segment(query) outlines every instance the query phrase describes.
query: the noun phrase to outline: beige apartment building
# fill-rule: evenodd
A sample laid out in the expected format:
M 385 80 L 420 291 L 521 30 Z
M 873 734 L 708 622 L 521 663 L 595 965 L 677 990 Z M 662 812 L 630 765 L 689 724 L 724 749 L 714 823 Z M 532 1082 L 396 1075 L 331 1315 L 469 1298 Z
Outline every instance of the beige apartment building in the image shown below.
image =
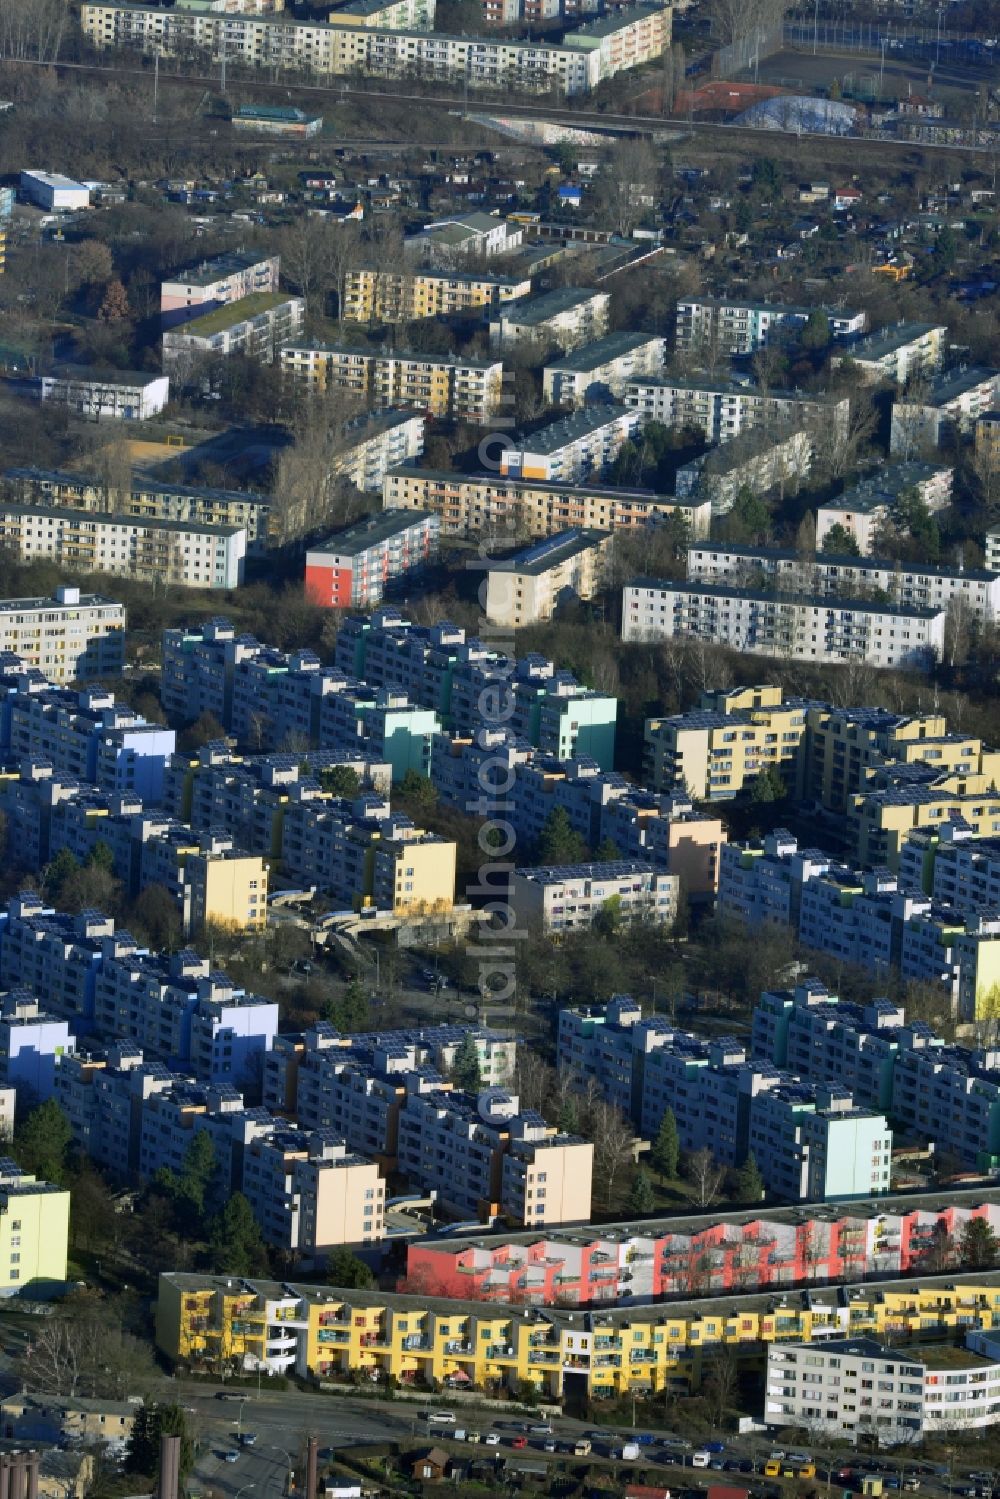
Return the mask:
M 574 484 L 399 466 L 387 473 L 383 497 L 384 508 L 430 509 L 441 515 L 444 534 L 544 537 L 571 527 L 589 530 L 633 531 L 676 515 L 685 519 L 692 539 L 708 535 L 711 517 L 710 499 L 662 497 L 651 491 L 622 489 L 584 483 Z
M 0 600 L 0 651 L 14 652 L 28 666 L 38 669 L 52 682 L 60 684 L 84 678 L 118 674 L 125 664 L 126 609 L 123 604 L 99 594 L 84 594 L 76 587 L 60 586 L 50 598 L 25 598 Z
M 457 315 L 489 317 L 497 306 L 529 295 L 531 288 L 530 278 L 419 269 L 382 269 L 371 266 L 358 266 L 347 272 L 344 290 L 344 317 L 346 321 L 360 323 L 394 323 Z
M 335 1131 L 287 1129 L 248 1142 L 244 1149 L 242 1191 L 249 1201 L 268 1244 L 308 1256 L 319 1256 L 337 1246 L 379 1242 L 385 1233 L 385 1184 L 375 1163 L 351 1151 Z
M 485 613 L 491 623 L 517 628 L 550 619 L 560 604 L 592 597 L 602 586 L 609 562 L 612 537 L 609 532 L 587 531 L 573 528 L 556 534 L 517 552 L 511 558 L 489 563 L 487 571 Z
M 283 346 L 280 356 L 281 373 L 304 384 L 312 391 L 321 392 L 332 388 L 353 393 L 362 404 L 377 407 L 417 405 L 433 417 L 484 423 L 498 410 L 502 399 L 503 366 L 500 360 L 463 359 L 456 356 L 378 352 L 356 347 L 294 343 Z
M 207 924 L 230 930 L 263 930 L 267 920 L 268 864 L 259 856 L 230 851 L 215 853 L 210 850 L 199 850 L 187 855 L 183 862 L 183 873 L 186 887 L 185 900 L 187 906 L 185 930 L 201 933 Z
M 807 700 L 783 698 L 781 687 L 763 685 L 703 694 L 699 709 L 665 718 L 648 718 L 644 731 L 644 781 L 658 792 L 684 788 L 695 801 L 725 800 L 738 795 L 765 769 L 777 769 L 793 795 L 801 794 L 800 746 L 807 732 Z
M 560 866 L 540 866 L 515 869 L 510 881 L 510 902 L 517 928 L 539 929 L 546 934 L 589 929 L 598 917 L 613 912 L 615 921 L 625 926 L 639 921 L 670 925 L 677 915 L 679 878 L 649 863 L 629 859 Z
M 601 338 L 607 333 L 611 294 L 590 288 L 562 287 L 549 292 L 501 307 L 490 318 L 490 339 L 492 347 L 502 350 L 535 340 L 550 341 L 566 351 Z

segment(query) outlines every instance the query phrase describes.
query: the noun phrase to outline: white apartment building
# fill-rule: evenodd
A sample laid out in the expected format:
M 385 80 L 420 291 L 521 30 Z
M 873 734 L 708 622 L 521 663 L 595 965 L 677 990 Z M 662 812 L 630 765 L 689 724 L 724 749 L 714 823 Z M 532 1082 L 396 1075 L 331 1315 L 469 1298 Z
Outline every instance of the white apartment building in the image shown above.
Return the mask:
M 180 325 L 165 329 L 162 339 L 163 365 L 183 380 L 190 378 L 204 361 L 239 354 L 268 363 L 274 363 L 282 344 L 300 337 L 304 326 L 305 300 L 279 291 L 258 293 L 198 314 Z
M 827 1338 L 807 1344 L 772 1345 L 768 1348 L 764 1418 L 769 1425 L 804 1428 L 830 1438 L 873 1439 L 885 1445 L 909 1444 L 936 1433 L 969 1431 L 994 1424 L 1000 1415 L 1000 1349 L 994 1334 L 970 1332 L 965 1350 L 949 1347 L 893 1350 L 870 1338 Z
M 646 377 L 626 381 L 624 402 L 641 412 L 644 420 L 654 420 L 668 427 L 688 426 L 699 429 L 709 443 L 725 443 L 744 431 L 769 425 L 806 427 L 820 425 L 846 434 L 849 412 L 849 398 L 829 400 L 810 398 L 791 392 L 762 391 L 746 386 L 708 379 L 681 379 L 674 377 Z
M 892 1144 L 892 1132 L 884 1115 L 855 1104 L 849 1089 L 839 1085 L 792 1081 L 758 1091 L 751 1104 L 748 1140 L 749 1150 L 760 1165 L 770 1190 L 791 1201 L 811 1201 L 863 1199 L 889 1192 Z
M 621 399 L 626 383 L 629 378 L 662 372 L 666 351 L 666 340 L 662 336 L 643 333 L 618 332 L 610 334 L 576 348 L 569 353 L 547 363 L 543 371 L 543 397 L 553 405 L 577 407 L 594 400 Z
M 167 375 L 116 370 L 99 371 L 83 368 L 63 367 L 53 373 L 39 376 L 38 389 L 40 400 L 62 405 L 84 417 L 97 420 L 145 420 L 161 413 L 169 400 L 169 379 Z
M 564 287 L 541 295 L 502 305 L 490 318 L 490 342 L 498 351 L 535 340 L 555 342 L 565 352 L 602 338 L 607 332 L 611 294 L 588 288 Z
M 405 408 L 370 413 L 351 422 L 344 431 L 339 451 L 334 460 L 333 474 L 364 492 L 383 492 L 389 470 L 413 463 L 424 451 L 426 420 L 424 414 Z
M 147 518 L 140 520 L 129 515 L 18 505 L 0 501 L 0 542 L 25 561 L 45 558 L 83 573 L 94 571 L 203 589 L 234 589 L 242 582 L 247 543 L 246 529 L 234 526 L 220 526 Z
M 688 580 L 714 583 L 731 582 L 793 590 L 806 587 L 823 596 L 849 598 L 876 588 L 897 603 L 945 610 L 956 600 L 985 623 L 1000 616 L 1000 574 L 983 570 L 956 570 L 924 564 L 910 564 L 872 558 L 839 557 L 820 554 L 804 559 L 797 552 L 713 542 L 700 542 L 690 547 L 687 554 Z
M 524 229 L 495 215 L 483 212 L 448 217 L 428 223 L 420 231 L 405 238 L 403 247 L 406 254 L 426 264 L 446 267 L 459 264 L 470 255 L 486 258 L 512 253 L 521 246 Z
M 609 559 L 611 533 L 569 529 L 521 550 L 508 558 L 487 564 L 485 612 L 490 623 L 519 628 L 551 618 L 559 604 L 591 598 L 601 587 Z
M 819 311 L 826 316 L 831 338 L 841 340 L 857 337 L 864 331 L 867 321 L 866 313 L 823 307 L 816 308 L 775 303 L 692 297 L 678 300 L 676 311 L 676 346 L 679 351 L 711 350 L 732 355 L 748 355 L 769 344 L 792 336 L 803 327 L 814 312 Z
M 638 922 L 670 924 L 676 919 L 679 879 L 649 863 L 625 860 L 564 866 L 543 866 L 515 869 L 511 877 L 510 900 L 517 927 L 539 928 L 545 933 L 588 929 L 602 913 L 616 923 L 627 924 Z
M 313 345 L 294 343 L 285 345 L 279 354 L 282 374 L 305 383 L 312 392 L 338 389 L 354 393 L 362 403 L 382 408 L 415 405 L 435 417 L 486 423 L 499 407 L 503 396 L 503 366 L 500 360 L 463 359 L 455 356 L 378 352 L 355 346 Z
M 946 325 L 901 322 L 894 327 L 882 329 L 853 344 L 849 351 L 834 359 L 834 363 L 850 362 L 865 381 L 891 380 L 900 388 L 913 378 L 933 375 L 942 367 L 948 332 Z
M 600 404 L 579 409 L 522 439 L 518 445 L 516 438 L 500 454 L 500 472 L 503 479 L 540 480 L 579 485 L 592 476 L 599 476 L 614 460 L 624 443 L 638 433 L 644 421 L 639 413 L 624 406 Z
M 227 305 L 254 294 L 277 292 L 279 285 L 280 257 L 239 251 L 234 253 L 222 255 L 176 272 L 162 281 L 160 289 L 160 308 L 161 326 L 165 328 L 189 321 L 214 308 Z
M 722 644 L 738 651 L 816 661 L 863 660 L 880 667 L 903 667 L 926 670 L 944 653 L 945 609 L 905 604 L 889 605 L 856 598 L 763 592 L 724 583 L 679 582 L 665 579 L 637 579 L 623 589 L 622 639 L 627 642 L 650 642 L 688 635 Z
M 77 587 L 61 586 L 50 599 L 34 598 L 0 600 L 0 650 L 18 655 L 27 667 L 39 670 L 51 681 L 60 685 L 77 679 L 118 674 L 125 664 L 126 607 L 107 596 L 96 594 L 82 594 Z
M 939 448 L 946 443 L 954 443 L 972 435 L 978 419 L 996 406 L 1000 398 L 1000 371 L 972 367 L 950 372 L 935 380 L 926 392 L 896 400 L 893 404 L 889 451 L 905 458 L 926 448 Z
M 1000 837 L 978 837 L 966 823 L 951 821 L 935 830 L 920 830 L 911 834 L 901 845 L 899 861 L 899 879 L 914 888 L 926 888 L 935 898 L 958 910 L 978 907 L 1000 910 Z
M 950 467 L 911 460 L 893 464 L 844 491 L 841 495 L 826 502 L 817 509 L 817 551 L 825 551 L 828 532 L 836 525 L 846 530 L 853 538 L 861 554 L 866 556 L 872 553 L 880 529 L 892 513 L 899 495 L 912 489 L 932 513 L 945 507 L 950 501 L 954 470 Z
M 780 486 L 793 485 L 810 471 L 814 442 L 808 431 L 800 430 L 784 434 L 763 428 L 749 431 L 679 468 L 674 476 L 677 496 L 705 498 L 710 502 L 713 515 L 728 514 L 741 490 L 746 488 L 756 495 Z

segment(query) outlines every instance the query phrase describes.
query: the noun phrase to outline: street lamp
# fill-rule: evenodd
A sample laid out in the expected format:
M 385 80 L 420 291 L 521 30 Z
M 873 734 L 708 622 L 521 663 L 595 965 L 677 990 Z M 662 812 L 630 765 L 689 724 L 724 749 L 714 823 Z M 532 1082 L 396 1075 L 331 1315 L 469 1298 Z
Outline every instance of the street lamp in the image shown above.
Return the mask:
M 292 1480 L 294 1465 L 288 1452 L 277 1444 L 273 1443 L 264 1444 L 265 1450 L 271 1450 L 276 1451 L 281 1454 L 285 1461 L 287 1477 L 286 1490 L 290 1494 L 292 1487 Z
M 243 1485 L 237 1492 L 233 1499 L 240 1499 L 240 1496 L 249 1490 L 255 1487 L 257 1480 L 252 1481 Z

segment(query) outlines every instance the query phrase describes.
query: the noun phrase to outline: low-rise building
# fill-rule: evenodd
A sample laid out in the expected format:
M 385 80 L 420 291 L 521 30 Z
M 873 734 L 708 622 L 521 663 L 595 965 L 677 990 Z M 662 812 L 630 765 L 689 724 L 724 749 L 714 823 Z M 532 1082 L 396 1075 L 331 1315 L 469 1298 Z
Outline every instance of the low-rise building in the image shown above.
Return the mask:
M 83 593 L 76 587 L 60 586 L 50 599 L 30 598 L 0 600 L 0 650 L 18 655 L 27 668 L 41 671 L 46 678 L 59 685 L 79 679 L 119 674 L 125 664 L 126 607 L 105 595 Z
M 165 328 L 189 321 L 221 306 L 228 305 L 255 294 L 278 292 L 281 257 L 241 251 L 221 255 L 176 272 L 164 279 L 160 287 L 160 324 Z
M 675 515 L 684 521 L 690 537 L 707 536 L 712 508 L 708 499 L 657 496 L 653 491 L 613 488 L 591 483 L 573 484 L 418 468 L 399 468 L 386 474 L 383 498 L 386 507 L 430 508 L 440 514 L 443 534 L 478 535 L 546 537 L 570 527 L 592 530 L 631 531 L 653 526 Z
M 854 338 L 864 331 L 867 321 L 866 313 L 823 307 L 816 308 L 768 302 L 757 302 L 695 296 L 677 299 L 675 341 L 678 350 L 686 352 L 709 351 L 731 355 L 749 355 L 772 343 L 790 338 L 803 328 L 811 316 L 818 312 L 825 315 L 831 339 L 838 340 Z
M 471 255 L 485 259 L 511 253 L 520 247 L 523 237 L 523 228 L 485 211 L 447 217 L 431 222 L 404 240 L 404 253 L 422 263 L 445 268 L 457 266 Z
M 929 670 L 944 653 L 945 611 L 942 607 L 876 603 L 866 598 L 798 593 L 771 593 L 731 584 L 637 578 L 623 589 L 622 639 L 627 642 L 649 642 L 691 635 L 743 652 L 814 661 L 863 660 L 879 667 Z
M 280 356 L 282 373 L 307 384 L 312 391 L 339 389 L 355 393 L 361 402 L 379 407 L 415 405 L 435 417 L 486 423 L 499 408 L 503 397 L 503 366 L 500 360 L 463 359 L 456 356 L 378 352 L 354 346 L 314 345 L 295 343 L 283 346 Z
M 62 405 L 85 418 L 99 420 L 145 420 L 162 412 L 169 398 L 169 376 L 146 372 L 131 372 L 113 369 L 101 370 L 79 367 L 64 366 L 51 373 L 39 377 L 38 390 L 40 400 Z
M 910 379 L 934 375 L 942 366 L 948 333 L 947 326 L 902 321 L 895 326 L 882 329 L 852 344 L 848 352 L 835 357 L 835 362 L 847 362 L 867 381 L 890 380 L 902 388 Z
M 50 212 L 73 211 L 88 208 L 90 204 L 90 190 L 83 184 L 62 174 L 35 170 L 21 170 L 19 189 L 24 200 Z
M 388 588 L 426 567 L 437 556 L 441 519 L 432 511 L 388 510 L 358 522 L 306 551 L 305 588 L 307 597 L 314 603 L 333 608 L 364 607 L 380 602 Z
M 501 305 L 490 317 L 490 344 L 499 351 L 535 340 L 556 344 L 565 352 L 602 338 L 607 332 L 611 294 L 588 288 L 564 287 L 541 295 Z
M 265 105 L 240 105 L 232 116 L 232 126 L 237 135 L 260 135 L 299 140 L 307 139 L 320 135 L 323 125 L 322 115 L 311 116 L 293 106 Z
M 500 472 L 504 478 L 551 481 L 579 485 L 593 474 L 600 474 L 611 465 L 624 443 L 636 434 L 643 423 L 637 412 L 622 406 L 600 404 L 579 409 L 505 447 L 500 455 Z
M 916 392 L 893 403 L 889 452 L 906 458 L 927 448 L 938 448 L 973 435 L 977 421 L 995 407 L 1000 397 L 1000 371 L 972 367 L 950 372 L 933 381 L 925 392 Z
M 592 401 L 621 400 L 627 380 L 635 376 L 660 373 L 665 363 L 666 340 L 662 336 L 636 332 L 617 332 L 578 347 L 570 352 L 547 362 L 543 371 L 543 397 L 553 405 L 578 407 Z
M 47 559 L 66 564 L 81 573 L 94 572 L 122 575 L 138 580 L 205 589 L 235 589 L 242 581 L 248 534 L 243 527 L 146 518 L 141 520 L 123 513 L 98 514 L 67 508 L 43 508 L 0 501 L 0 542 L 24 561 Z
M 609 920 L 613 925 L 637 922 L 672 925 L 677 913 L 679 879 L 646 862 L 623 860 L 599 863 L 514 869 L 511 879 L 510 900 L 516 926 L 550 933 L 589 929 L 600 916 Z
M 279 291 L 258 292 L 198 314 L 181 324 L 165 329 L 162 339 L 162 355 L 165 368 L 183 381 L 192 378 L 206 361 L 238 354 L 267 363 L 274 362 L 282 345 L 301 336 L 304 324 L 305 300 Z
M 722 380 L 705 379 L 682 379 L 672 376 L 658 377 L 640 377 L 626 382 L 624 399 L 627 405 L 640 412 L 644 421 L 653 420 L 669 427 L 689 427 L 700 431 L 708 443 L 724 443 L 751 429 L 770 426 L 779 428 L 819 426 L 846 435 L 850 403 L 847 397 L 828 399 L 807 397 L 796 392 L 766 391 Z
M 485 613 L 491 623 L 518 628 L 550 619 L 560 604 L 591 598 L 602 587 L 612 539 L 610 533 L 569 529 L 519 551 L 509 558 L 487 562 Z

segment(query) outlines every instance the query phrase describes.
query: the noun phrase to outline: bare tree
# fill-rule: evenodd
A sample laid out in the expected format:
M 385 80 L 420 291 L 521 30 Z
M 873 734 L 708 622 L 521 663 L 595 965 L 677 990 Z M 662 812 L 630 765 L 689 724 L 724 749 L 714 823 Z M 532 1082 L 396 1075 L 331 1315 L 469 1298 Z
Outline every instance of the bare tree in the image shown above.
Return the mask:
M 630 1124 L 614 1106 L 602 1099 L 591 1108 L 587 1121 L 587 1131 L 594 1144 L 594 1189 L 603 1191 L 605 1208 L 611 1208 L 615 1187 L 622 1171 L 630 1164 L 633 1155 L 634 1133 Z
M 629 238 L 652 199 L 655 207 L 659 176 L 659 164 L 655 151 L 648 141 L 637 138 L 622 140 L 610 154 L 596 182 L 596 195 L 603 216 L 616 233 Z
M 706 1207 L 712 1205 L 718 1197 L 724 1175 L 724 1168 L 720 1166 L 710 1148 L 706 1146 L 691 1153 L 686 1157 L 683 1168 L 685 1177 L 692 1188 L 695 1199 L 699 1206 Z

